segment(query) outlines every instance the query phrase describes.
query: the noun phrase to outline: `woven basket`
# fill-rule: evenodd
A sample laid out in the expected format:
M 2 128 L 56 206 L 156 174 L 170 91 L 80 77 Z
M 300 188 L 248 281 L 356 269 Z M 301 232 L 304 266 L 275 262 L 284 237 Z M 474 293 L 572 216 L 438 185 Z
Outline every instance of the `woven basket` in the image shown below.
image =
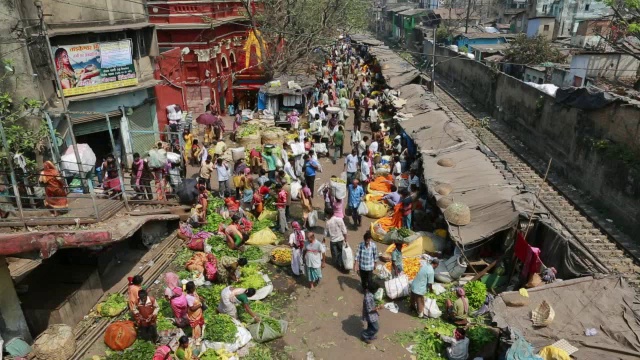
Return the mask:
M 451 198 L 447 197 L 442 197 L 438 199 L 436 203 L 439 208 L 444 209 L 445 209 L 453 203 L 453 201 Z
M 548 302 L 544 299 L 541 304 L 540 304 L 532 311 L 531 318 L 534 326 L 539 327 L 545 327 L 551 324 L 555 317 L 555 312 Z
M 282 145 L 285 137 L 286 131 L 280 128 L 268 128 L 262 132 L 261 139 L 263 144 Z
M 445 209 L 444 213 L 445 219 L 450 223 L 455 225 L 462 226 L 469 224 L 471 219 L 470 214 L 470 210 L 468 206 L 464 204 L 460 203 L 454 202 Z
M 251 135 L 243 137 L 236 137 L 237 141 L 240 146 L 245 148 L 245 150 L 249 150 L 262 147 L 260 131 Z
M 453 159 L 449 158 L 444 158 L 437 161 L 437 164 L 444 167 L 454 167 L 455 165 L 455 163 Z
M 453 188 L 450 184 L 446 183 L 441 183 L 443 184 L 439 184 L 435 187 L 435 191 L 439 194 L 443 196 L 445 196 L 449 194 L 453 189 Z
M 271 252 L 269 256 L 270 258 L 270 262 L 277 266 L 285 267 L 290 265 L 291 263 L 291 261 L 277 261 L 273 256 L 274 251 L 278 249 L 286 249 L 290 251 L 292 249 L 287 246 L 276 246 Z
M 76 349 L 75 336 L 73 330 L 73 328 L 65 324 L 55 324 L 48 327 L 35 341 L 33 347 L 37 359 L 45 360 L 65 360 L 72 357 Z

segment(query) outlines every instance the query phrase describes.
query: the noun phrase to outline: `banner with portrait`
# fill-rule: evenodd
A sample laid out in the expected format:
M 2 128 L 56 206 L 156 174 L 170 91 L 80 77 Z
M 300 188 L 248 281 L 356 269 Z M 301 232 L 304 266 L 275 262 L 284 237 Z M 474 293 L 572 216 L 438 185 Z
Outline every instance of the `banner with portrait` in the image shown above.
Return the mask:
M 59 46 L 53 48 L 56 71 L 65 96 L 72 96 L 137 85 L 138 81 L 132 56 L 132 44 L 130 39 L 120 40 L 121 41 Z

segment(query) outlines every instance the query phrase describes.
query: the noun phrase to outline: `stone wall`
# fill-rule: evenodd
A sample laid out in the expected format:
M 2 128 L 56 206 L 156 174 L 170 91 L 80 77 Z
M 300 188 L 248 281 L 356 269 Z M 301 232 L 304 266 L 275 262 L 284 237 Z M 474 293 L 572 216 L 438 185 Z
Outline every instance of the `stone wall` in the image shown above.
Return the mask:
M 597 110 L 582 110 L 557 103 L 553 97 L 528 85 L 521 81 L 476 61 L 466 59 L 450 49 L 438 47 L 436 51 L 436 75 L 449 79 L 456 88 L 461 89 L 495 118 L 509 125 L 519 139 L 542 159 L 553 158 L 553 170 L 579 189 L 590 195 L 595 206 L 605 208 L 607 215 L 629 232 L 640 230 L 640 106 L 622 102 L 614 103 Z M 425 41 L 425 54 L 430 56 L 432 47 L 430 42 Z

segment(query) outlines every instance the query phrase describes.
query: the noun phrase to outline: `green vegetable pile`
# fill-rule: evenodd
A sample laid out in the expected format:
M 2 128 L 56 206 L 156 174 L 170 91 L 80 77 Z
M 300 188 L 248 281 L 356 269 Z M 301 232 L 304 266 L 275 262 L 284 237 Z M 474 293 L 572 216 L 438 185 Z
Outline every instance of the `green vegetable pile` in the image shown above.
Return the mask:
M 101 304 L 100 309 L 100 315 L 107 317 L 115 316 L 119 314 L 126 309 L 128 303 L 126 298 L 122 294 L 114 293 L 109 295 L 105 301 Z
M 466 283 L 463 287 L 469 304 L 469 308 L 475 310 L 479 309 L 484 303 L 486 299 L 487 291 L 486 285 L 480 281 L 473 281 Z
M 168 318 L 173 318 L 174 315 L 169 302 L 164 298 L 162 298 L 157 300 L 157 302 L 159 306 L 159 310 L 158 319 L 161 316 Z
M 202 360 L 219 360 L 220 358 L 216 352 L 216 351 L 212 349 L 209 349 L 199 355 L 199 359 Z
M 259 273 L 256 265 L 251 264 L 241 268 L 241 278 L 236 287 L 248 289 L 249 288 L 259 289 L 267 285 L 263 278 L 262 274 Z
M 229 315 L 223 314 L 212 314 L 212 312 L 205 312 L 205 331 L 203 339 L 215 342 L 233 343 L 237 332 L 237 328 Z
M 264 253 L 263 252 L 258 246 L 248 246 L 243 253 L 242 251 L 241 257 L 245 257 L 248 261 L 254 260 L 258 260 L 262 259 Z
M 413 350 L 417 359 L 447 360 L 444 354 L 446 348 L 446 344 L 440 338 L 438 334 L 449 336 L 453 336 L 453 330 L 455 330 L 455 326 L 439 319 L 427 319 L 426 324 L 424 329 L 410 332 L 405 332 L 397 333 L 395 337 L 396 341 L 400 342 L 403 346 L 408 343 L 415 343 Z
M 225 205 L 224 199 L 221 198 L 217 196 L 211 196 L 209 197 L 208 202 L 208 210 L 213 211 L 214 211 L 221 207 Z
M 470 354 L 475 354 L 488 344 L 496 340 L 496 334 L 488 328 L 484 326 L 475 326 L 467 330 L 466 335 L 470 341 Z
M 279 322 L 275 319 L 267 317 L 268 318 L 265 318 L 261 319 L 261 325 L 259 329 L 259 338 L 262 338 L 265 326 L 265 325 L 268 326 L 275 331 L 281 334 L 282 330 Z
M 249 349 L 249 354 L 243 357 L 242 359 L 245 360 L 274 360 L 274 358 L 271 354 L 271 351 L 269 347 L 259 344 Z
M 108 351 L 107 355 L 105 360 L 148 360 L 153 358 L 156 348 L 155 344 L 151 342 L 139 340 L 136 340 L 133 345 L 124 351 L 120 352 L 116 352 Z
M 220 224 L 224 224 L 227 225 L 231 223 L 231 219 L 227 219 L 223 218 L 223 216 L 216 212 L 217 208 L 213 208 L 209 205 L 207 219 L 207 223 L 202 226 L 202 230 L 213 233 L 217 233 Z
M 237 138 L 241 138 L 253 135 L 257 133 L 260 129 L 261 128 L 257 125 L 253 124 L 247 124 L 240 126 L 237 130 Z
M 272 308 L 270 304 L 260 301 L 252 301 L 250 305 L 252 311 L 261 318 L 265 318 L 270 316 Z M 240 307 L 238 313 L 238 317 L 240 321 L 246 324 L 253 322 L 253 318 L 244 310 L 244 307 Z
M 398 228 L 398 234 L 403 238 L 408 237 L 412 235 L 413 235 L 413 231 L 407 228 Z
M 436 295 L 432 293 L 429 293 L 425 295 L 428 298 L 435 299 L 437 305 L 443 312 L 446 307 L 445 306 L 446 300 L 451 300 L 452 302 L 456 300 L 458 298 L 457 297 L 454 291 L 450 288 L 445 291 L 439 295 Z
M 262 230 L 266 228 L 270 228 L 276 225 L 275 224 L 274 222 L 268 219 L 264 219 L 262 220 L 254 221 L 251 233 L 252 234 Z
M 159 315 L 156 322 L 157 330 L 160 331 L 175 329 L 176 327 L 173 322 L 173 321 L 168 318 Z
M 173 264 L 177 265 L 178 267 L 183 268 L 193 255 L 192 251 L 186 247 L 182 247 L 178 252 L 176 255 L 175 259 L 173 260 Z
M 213 309 L 213 308 L 217 307 L 220 302 L 221 296 L 221 291 L 228 285 L 224 284 L 215 284 L 209 287 L 201 287 L 196 290 L 199 295 L 209 307 Z

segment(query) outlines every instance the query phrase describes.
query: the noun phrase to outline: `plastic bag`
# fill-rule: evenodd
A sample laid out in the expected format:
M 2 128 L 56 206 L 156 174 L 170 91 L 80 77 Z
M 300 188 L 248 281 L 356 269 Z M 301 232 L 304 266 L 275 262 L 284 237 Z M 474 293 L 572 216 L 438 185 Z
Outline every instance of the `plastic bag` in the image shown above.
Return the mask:
M 336 181 L 333 179 L 331 179 L 330 184 L 332 191 L 333 194 L 335 198 L 340 200 L 346 198 L 347 194 L 347 186 L 346 182 L 342 182 Z
M 290 188 L 291 198 L 293 200 L 297 200 L 299 197 L 299 193 L 302 188 L 300 181 L 293 181 L 291 184 Z
M 176 153 L 170 152 L 168 152 L 167 155 L 167 160 L 172 163 L 175 164 L 179 164 L 181 161 L 181 155 Z
M 389 209 L 389 208 L 386 204 L 376 201 L 365 201 L 368 211 L 369 212 L 365 215 L 370 218 L 377 219 L 384 217 L 387 213 Z
M 432 291 L 433 291 L 435 295 L 439 295 L 445 292 L 446 290 L 441 284 L 437 283 L 436 283 L 432 285 Z
M 317 223 L 318 219 L 318 215 L 316 210 L 314 210 L 310 212 L 308 218 L 308 223 L 309 227 L 315 227 Z
M 252 234 L 247 242 L 248 245 L 262 245 L 275 244 L 277 237 L 270 228 L 265 228 L 261 230 Z
M 377 301 L 381 301 L 384 297 L 384 290 L 383 288 L 379 288 L 374 295 L 374 299 Z
M 365 202 L 363 201 L 361 201 L 359 205 L 357 210 L 358 214 L 363 216 L 368 214 L 368 208 Z
M 383 280 L 388 280 L 392 278 L 392 275 L 390 271 L 386 269 L 387 268 L 383 265 L 380 264 L 376 266 L 377 274 L 378 277 Z
M 344 247 L 343 245 L 342 251 L 342 255 L 343 265 L 345 270 L 352 270 L 353 268 L 354 263 L 354 259 L 352 250 L 346 242 Z
M 409 278 L 403 274 L 393 279 L 389 280 L 385 282 L 385 290 L 388 297 L 393 300 L 402 297 L 409 296 Z
M 277 221 L 278 213 L 276 210 L 272 210 L 264 209 L 258 218 L 258 220 L 263 220 L 267 219 L 272 221 L 275 222 Z
M 259 343 L 263 343 L 282 337 L 286 331 L 288 326 L 287 322 L 283 320 L 277 320 L 280 325 L 280 329 L 274 329 L 265 322 L 260 322 L 253 324 L 248 325 L 247 328 L 251 334 L 253 340 Z
M 278 168 L 282 168 L 284 166 L 283 163 L 282 159 L 280 157 L 276 157 L 276 167 Z
M 424 311 L 423 312 L 425 316 L 427 316 L 431 318 L 438 318 L 442 315 L 442 311 L 439 308 L 437 304 L 435 299 L 427 298 L 425 297 L 424 301 L 425 301 Z

